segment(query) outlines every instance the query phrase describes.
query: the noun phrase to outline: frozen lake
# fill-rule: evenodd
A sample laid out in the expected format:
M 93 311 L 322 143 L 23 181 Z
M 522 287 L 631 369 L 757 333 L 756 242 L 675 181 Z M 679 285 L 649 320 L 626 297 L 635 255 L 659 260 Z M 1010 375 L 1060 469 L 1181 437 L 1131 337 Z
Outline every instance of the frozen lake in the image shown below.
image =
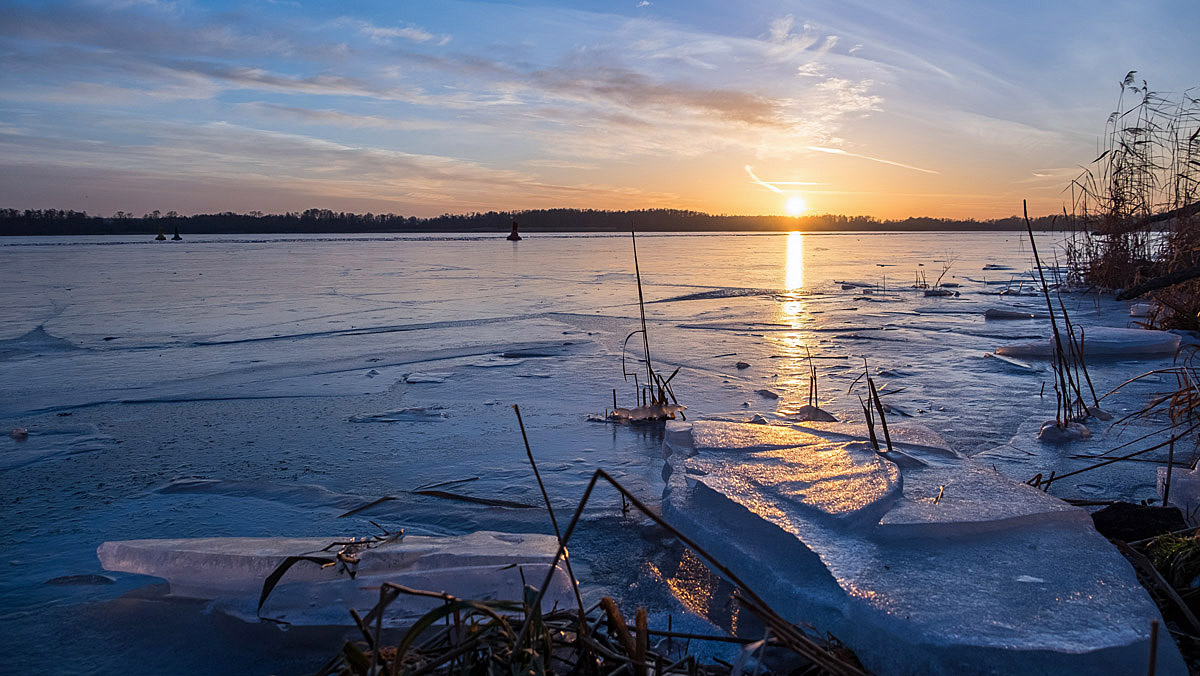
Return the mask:
M 338 638 L 241 623 L 194 604 L 165 600 L 151 578 L 116 574 L 113 585 L 46 585 L 54 577 L 102 573 L 94 549 L 105 540 L 170 537 L 367 535 L 378 532 L 367 520 L 416 534 L 451 534 L 481 529 L 551 532 L 543 510 L 483 506 L 409 493 L 421 485 L 478 477 L 452 489 L 472 496 L 539 504 L 511 404 L 518 403 L 555 506 L 567 515 L 595 467 L 607 469 L 653 506 L 662 496 L 661 430 L 588 421 L 611 407 L 614 387 L 622 407 L 633 404 L 633 385 L 621 379 L 622 341 L 640 325 L 628 235 L 532 235 L 516 244 L 493 236 L 350 237 L 212 236 L 175 243 L 116 238 L 0 239 L 0 429 L 28 428 L 28 440 L 0 437 L 0 515 L 6 571 L 0 584 L 0 670 L 15 671 L 36 646 L 54 653 L 57 673 L 293 673 L 313 670 L 337 650 Z M 1043 361 L 1028 370 L 984 355 L 1002 344 L 1050 335 L 1045 320 L 986 321 L 985 309 L 1045 311 L 1041 297 L 998 295 L 1001 289 L 1029 291 L 1030 245 L 1022 233 L 646 234 L 638 239 L 653 361 L 663 374 L 681 368 L 672 384 L 690 418 L 787 421 L 787 413 L 808 400 L 809 352 L 817 369 L 822 406 L 847 422 L 861 418 L 856 381 L 866 364 L 896 415 L 931 427 L 956 447 L 1019 479 L 1082 466 L 1068 454 L 1106 450 L 1080 443 L 1070 451 L 1004 446 L 1054 414 L 1052 378 Z M 678 590 L 690 564 L 636 515 L 623 516 L 613 492 L 599 490 L 571 551 L 584 566 L 590 589 L 645 603 L 660 614 L 698 606 Z M 1061 483 L 1052 492 L 1065 497 L 1153 497 L 1155 466 L 1120 464 Z M 1128 305 L 1097 296 L 1063 297 L 1074 322 L 1087 326 L 1128 326 Z M 1170 359 L 1099 363 L 1090 372 L 1099 393 Z M 1146 382 L 1105 406 L 1117 414 L 1138 406 L 1156 383 Z M 940 276 L 959 296 L 929 297 L 911 287 L 920 276 L 931 284 Z M 398 498 L 344 520 L 337 514 L 384 495 Z M 1038 236 L 1043 259 L 1053 260 L 1057 234 Z

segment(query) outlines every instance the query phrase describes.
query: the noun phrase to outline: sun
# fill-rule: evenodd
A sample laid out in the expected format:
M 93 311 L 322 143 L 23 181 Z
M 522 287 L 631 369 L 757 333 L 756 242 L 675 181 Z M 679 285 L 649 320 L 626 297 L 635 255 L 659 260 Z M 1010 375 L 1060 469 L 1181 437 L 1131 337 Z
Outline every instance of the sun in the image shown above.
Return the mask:
M 789 215 L 794 217 L 802 214 L 808 209 L 807 204 L 803 198 L 799 196 L 795 196 L 788 198 L 785 204 L 785 209 L 788 214 Z

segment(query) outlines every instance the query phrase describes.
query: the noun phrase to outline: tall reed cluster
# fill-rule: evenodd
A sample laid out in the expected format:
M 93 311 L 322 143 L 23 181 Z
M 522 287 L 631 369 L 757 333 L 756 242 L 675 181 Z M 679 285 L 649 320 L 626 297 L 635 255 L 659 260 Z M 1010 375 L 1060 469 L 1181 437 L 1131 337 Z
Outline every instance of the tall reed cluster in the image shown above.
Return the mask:
M 1072 220 L 1077 232 L 1067 251 L 1075 282 L 1108 289 L 1121 289 L 1124 299 L 1148 295 L 1157 307 L 1149 321 L 1158 327 L 1197 329 L 1200 309 L 1200 90 L 1190 89 L 1176 95 L 1155 92 L 1131 70 L 1122 81 L 1116 108 L 1107 120 L 1099 156 L 1071 183 Z

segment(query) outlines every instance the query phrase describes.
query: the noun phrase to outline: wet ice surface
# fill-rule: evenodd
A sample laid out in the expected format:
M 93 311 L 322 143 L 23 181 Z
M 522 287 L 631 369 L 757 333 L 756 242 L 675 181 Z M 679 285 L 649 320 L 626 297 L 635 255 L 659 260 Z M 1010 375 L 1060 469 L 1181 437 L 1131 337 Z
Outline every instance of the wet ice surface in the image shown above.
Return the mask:
M 558 513 L 569 514 L 594 468 L 605 467 L 651 505 L 661 496 L 662 429 L 588 423 L 611 407 L 613 387 L 623 408 L 633 405 L 632 385 L 621 380 L 621 343 L 639 324 L 628 237 L 536 235 L 517 244 L 480 237 L 385 238 L 210 237 L 165 244 L 117 238 L 11 239 L 0 242 L 0 430 L 28 428 L 25 442 L 0 434 L 0 476 L 6 573 L 0 585 L 0 667 L 18 663 L 17 647 L 68 632 L 78 643 L 60 662 L 64 672 L 147 670 L 173 674 L 218 670 L 208 655 L 219 654 L 251 673 L 302 672 L 317 667 L 335 650 L 338 634 L 301 645 L 272 627 L 250 633 L 198 608 L 164 600 L 146 577 L 119 575 L 113 586 L 42 585 L 55 577 L 101 573 L 94 549 L 108 539 L 362 535 L 377 532 L 366 520 L 417 534 L 460 534 L 480 529 L 549 533 L 545 513 L 450 501 L 408 492 L 422 485 L 478 476 L 447 491 L 539 505 L 511 404 L 519 406 Z M 846 392 L 862 371 L 864 357 L 895 418 L 929 425 L 958 449 L 1020 480 L 1093 462 L 1069 456 L 1106 451 L 1107 435 L 1066 447 L 1041 447 L 1031 435 L 1054 411 L 1052 380 L 1045 361 L 1022 357 L 1023 366 L 984 356 L 1002 344 L 1048 337 L 1044 319 L 985 321 L 987 308 L 1038 314 L 1045 306 L 1038 297 L 994 295 L 1006 287 L 1028 291 L 1028 243 L 1017 233 L 644 236 L 638 239 L 653 357 L 660 372 L 681 371 L 672 384 L 693 417 L 781 421 L 808 401 L 809 353 L 818 372 L 821 407 L 848 423 L 861 419 L 858 398 Z M 693 609 L 714 614 L 715 594 L 691 560 L 640 518 L 620 514 L 617 496 L 598 488 L 572 549 L 596 592 L 651 606 L 652 620 Z M 1058 495 L 1145 498 L 1154 496 L 1154 464 L 1118 464 L 1054 484 Z M 1084 326 L 1128 326 L 1128 305 L 1100 297 L 1066 296 L 1073 320 Z M 1135 374 L 1170 362 L 1158 358 L 1094 365 L 1090 375 L 1101 393 Z M 933 279 L 949 258 L 958 297 L 932 298 L 908 287 L 921 269 Z M 1170 383 L 1140 382 L 1103 406 L 1120 417 Z M 384 495 L 397 497 L 345 520 L 336 515 Z M 1118 444 L 1141 434 L 1124 430 Z M 186 645 L 165 636 L 191 635 Z

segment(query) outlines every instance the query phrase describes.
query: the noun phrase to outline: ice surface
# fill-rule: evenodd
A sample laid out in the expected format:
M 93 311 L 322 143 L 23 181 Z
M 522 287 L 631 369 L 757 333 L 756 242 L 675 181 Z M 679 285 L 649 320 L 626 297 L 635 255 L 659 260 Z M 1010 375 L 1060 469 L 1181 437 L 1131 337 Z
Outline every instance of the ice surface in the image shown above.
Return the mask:
M 40 427 L 31 429 L 17 428 L 0 439 L 0 471 L 15 469 L 37 463 L 47 462 L 81 454 L 105 452 L 114 448 L 114 439 L 99 432 L 95 425 L 60 425 Z M 24 430 L 24 434 L 16 433 L 17 429 Z
M 1113 358 L 1130 359 L 1169 356 L 1176 352 L 1180 344 L 1180 335 L 1163 331 L 1110 327 L 1076 327 L 1076 337 L 1083 336 L 1083 351 L 1085 358 Z M 1048 357 L 1054 354 L 1053 338 L 1039 341 L 1008 344 L 996 349 L 996 353 L 1001 355 L 1022 357 Z
M 671 425 L 665 440 L 670 468 L 662 505 L 666 519 L 696 539 L 790 620 L 809 622 L 846 642 L 873 673 L 1002 674 L 1123 673 L 1144 669 L 1151 620 L 1161 618 L 1127 562 L 1093 529 L 1086 513 L 969 460 L 944 455 L 942 466 L 898 467 L 855 438 L 857 430 L 828 425 L 813 433 L 736 423 L 698 422 Z M 1182 674 L 1186 670 L 1172 641 L 1159 635 L 1159 673 Z M 686 442 L 689 432 L 706 442 Z M 798 445 L 778 448 L 788 438 Z M 857 519 L 829 518 L 852 513 Z M 901 436 L 921 436 L 910 428 Z
M 392 411 L 370 414 L 358 414 L 350 417 L 349 422 L 400 422 L 405 421 L 422 422 L 442 421 L 448 419 L 448 414 L 439 407 L 411 407 Z
M 358 575 L 353 580 L 336 566 L 299 563 L 288 570 L 264 611 L 267 615 L 296 624 L 345 624 L 351 621 L 346 609 L 371 607 L 378 598 L 378 584 L 387 581 L 418 589 L 447 593 L 464 598 L 521 598 L 523 571 L 527 580 L 541 580 L 559 545 L 553 536 L 479 531 L 467 535 L 443 537 L 407 536 L 398 541 L 375 546 L 359 554 Z M 329 538 L 200 538 L 116 541 L 103 543 L 96 552 L 105 570 L 148 575 L 167 579 L 173 596 L 229 600 L 235 607 L 244 608 L 236 599 L 249 599 L 256 604 L 265 580 L 286 557 L 304 555 L 330 557 L 347 539 Z M 569 581 L 560 563 L 547 596 L 547 604 L 572 601 Z M 436 605 L 407 598 L 395 606 L 399 616 L 410 617 Z
M 0 398 L 0 492 L 9 497 L 0 520 L 7 570 L 0 583 L 0 672 L 26 664 L 23 647 L 66 632 L 73 647 L 55 658 L 63 674 L 237 672 L 253 662 L 258 673 L 311 673 L 329 658 L 321 648 L 312 663 L 298 663 L 283 634 L 264 629 L 248 642 L 183 603 L 135 602 L 122 595 L 148 593 L 146 577 L 114 574 L 116 585 L 66 589 L 40 584 L 51 577 L 99 572 L 94 553 L 100 542 L 136 538 L 376 532 L 366 519 L 416 534 L 454 534 L 476 530 L 550 532 L 544 511 L 495 508 L 408 493 L 421 484 L 476 477 L 471 495 L 540 503 L 510 405 L 518 402 L 553 503 L 569 514 L 596 466 L 606 468 L 653 508 L 661 495 L 662 427 L 591 425 L 586 416 L 611 410 L 614 386 L 621 406 L 632 407 L 634 385 L 621 379 L 622 340 L 640 325 L 628 235 L 537 235 L 514 246 L 487 236 L 194 236 L 165 248 L 138 237 L 0 238 L 0 341 Z M 1054 416 L 1055 399 L 1046 374 L 979 357 L 1004 343 L 1033 340 L 1046 332 L 1038 322 L 985 322 L 983 311 L 1003 305 L 1037 312 L 1042 298 L 1003 300 L 988 294 L 1014 282 L 1008 271 L 951 275 L 964 296 L 932 300 L 904 287 L 914 270 L 954 249 L 957 269 L 977 271 L 987 262 L 1028 270 L 1028 242 L 1022 233 L 649 234 L 639 250 L 645 299 L 647 316 L 656 369 L 681 368 L 672 385 L 692 420 L 731 410 L 730 419 L 788 423 L 787 411 L 808 400 L 810 364 L 818 370 L 823 409 L 844 421 L 861 421 L 862 358 L 904 380 L 885 400 L 969 455 L 1019 481 L 1093 464 L 1070 456 L 1105 452 L 1144 433 L 1139 429 L 1074 444 L 1069 451 L 1036 442 L 1037 425 Z M 618 496 L 597 490 L 572 543 L 572 554 L 597 563 L 585 580 L 597 593 L 648 606 L 652 617 L 682 616 L 663 581 L 627 564 L 663 549 L 652 530 L 620 518 Z M 1055 483 L 1050 493 L 1069 497 L 1147 499 L 1154 497 L 1154 464 L 1119 463 Z M 1126 325 L 1130 305 L 1105 296 L 1064 294 L 1062 299 L 1079 325 Z M 958 463 L 955 453 L 902 442 L 896 416 L 888 416 L 900 469 Z M 1090 375 L 1101 395 L 1142 368 L 1112 359 L 1092 365 Z M 419 417 L 382 424 L 355 424 L 353 418 L 414 408 L 446 411 L 449 420 L 432 424 Z M 1140 380 L 1103 401 L 1120 418 L 1149 401 Z M 834 600 L 846 595 L 812 552 L 814 579 L 829 578 Z M 869 297 L 840 289 L 835 279 L 851 279 L 881 292 Z M 382 496 L 398 497 L 348 519 L 336 515 Z M 404 383 L 414 373 L 451 373 L 444 383 Z M 863 438 L 840 435 L 806 423 L 808 432 L 842 444 Z M 71 449 L 70 440 L 94 435 L 95 447 Z M 1039 249 L 1051 250 L 1058 235 L 1038 233 Z M 14 426 L 31 430 L 23 444 L 7 437 Z M 746 395 L 763 387 L 781 395 L 778 401 Z M 502 360 L 525 361 L 510 368 L 477 368 Z M 881 249 L 898 267 L 876 268 Z M 1147 456 L 1165 462 L 1166 448 Z M 736 372 L 735 359 L 754 365 Z

